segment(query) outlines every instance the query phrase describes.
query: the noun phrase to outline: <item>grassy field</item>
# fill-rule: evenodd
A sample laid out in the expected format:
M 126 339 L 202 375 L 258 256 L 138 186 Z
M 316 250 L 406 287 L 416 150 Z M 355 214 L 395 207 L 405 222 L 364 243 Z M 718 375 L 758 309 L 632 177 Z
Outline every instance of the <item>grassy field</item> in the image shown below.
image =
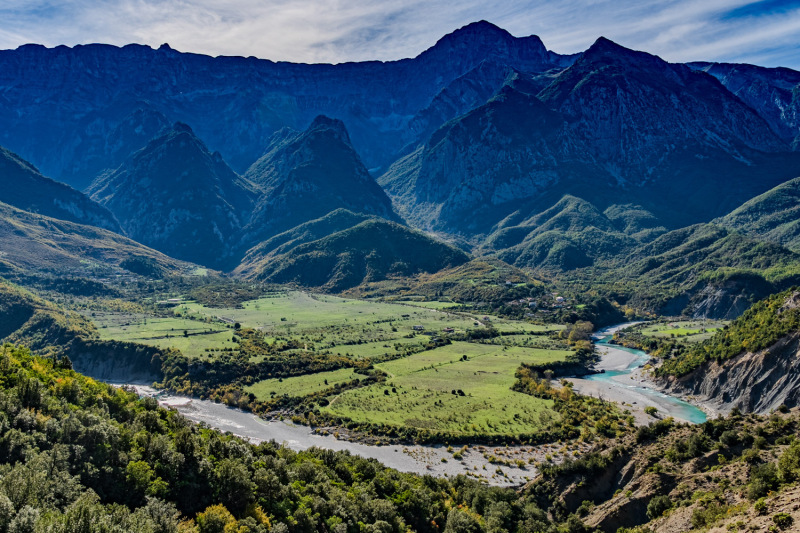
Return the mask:
M 716 331 L 724 327 L 730 321 L 713 321 L 694 320 L 690 321 L 677 321 L 666 323 L 657 323 L 644 326 L 640 330 L 643 335 L 661 338 L 670 338 L 674 337 L 684 341 L 692 343 L 699 342 L 711 337 Z
M 210 357 L 207 349 L 235 348 L 239 345 L 232 341 L 233 331 L 224 324 L 216 323 L 208 323 L 182 318 L 163 318 L 131 313 L 106 313 L 96 312 L 90 316 L 103 339 L 133 342 L 163 348 L 171 347 L 179 349 L 186 356 L 192 358 Z
M 262 381 L 245 388 L 245 391 L 255 394 L 260 400 L 268 400 L 273 397 L 285 395 L 299 397 L 315 393 L 332 387 L 338 383 L 348 382 L 357 379 L 362 379 L 366 376 L 355 373 L 351 368 L 281 379 L 271 379 Z
M 323 354 L 339 355 L 357 359 L 373 358 L 379 361 L 418 351 L 434 337 L 447 337 L 446 329 L 456 334 L 491 326 L 504 333 L 512 333 L 495 339 L 497 343 L 548 349 L 558 343 L 543 334 L 561 329 L 559 325 L 544 326 L 493 317 L 437 309 L 445 302 L 392 303 L 351 299 L 293 291 L 287 291 L 258 299 L 244 302 L 240 308 L 211 308 L 189 300 L 172 308 L 173 317 L 154 317 L 139 313 L 113 312 L 96 313 L 88 317 L 94 321 L 103 338 L 135 342 L 162 347 L 173 347 L 193 358 L 212 358 L 218 350 L 238 349 L 237 343 L 232 341 L 234 324 L 262 331 L 269 342 L 292 339 L 300 340 L 307 350 Z M 430 303 L 431 307 L 416 305 Z
M 541 363 L 561 360 L 570 352 L 455 342 L 446 346 L 400 359 L 375 365 L 392 376 L 385 384 L 347 391 L 338 396 L 324 409 L 329 413 L 361 422 L 421 428 L 446 432 L 456 435 L 512 435 L 529 432 L 546 426 L 559 417 L 552 409 L 552 402 L 512 391 L 515 371 L 522 362 Z

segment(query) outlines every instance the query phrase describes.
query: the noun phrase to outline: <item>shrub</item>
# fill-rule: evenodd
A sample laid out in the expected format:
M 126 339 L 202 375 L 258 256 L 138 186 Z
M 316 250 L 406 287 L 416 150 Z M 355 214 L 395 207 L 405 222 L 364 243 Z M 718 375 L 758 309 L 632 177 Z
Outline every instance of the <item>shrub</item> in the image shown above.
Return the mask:
M 767 507 L 766 503 L 765 498 L 762 497 L 757 500 L 754 505 L 754 511 L 755 511 L 757 515 L 765 515 L 767 512 Z
M 649 502 L 647 508 L 647 515 L 651 520 L 661 516 L 672 507 L 672 502 L 668 495 L 660 495 L 652 498 Z
M 793 524 L 793 520 L 792 516 L 786 513 L 782 512 L 774 515 L 772 519 L 776 526 L 782 530 L 786 529 Z

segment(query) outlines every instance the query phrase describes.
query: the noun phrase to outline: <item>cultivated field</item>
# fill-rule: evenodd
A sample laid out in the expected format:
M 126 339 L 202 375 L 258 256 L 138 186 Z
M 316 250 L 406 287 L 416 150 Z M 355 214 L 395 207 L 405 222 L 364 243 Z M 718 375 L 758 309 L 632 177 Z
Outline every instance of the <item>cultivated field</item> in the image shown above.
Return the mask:
M 173 317 L 163 318 L 131 313 L 108 313 L 96 312 L 90 317 L 95 324 L 102 339 L 132 342 L 163 348 L 178 348 L 185 356 L 193 358 L 211 357 L 205 350 L 235 348 L 239 345 L 232 341 L 234 331 L 225 324 L 219 323 L 207 323 L 195 320 Z

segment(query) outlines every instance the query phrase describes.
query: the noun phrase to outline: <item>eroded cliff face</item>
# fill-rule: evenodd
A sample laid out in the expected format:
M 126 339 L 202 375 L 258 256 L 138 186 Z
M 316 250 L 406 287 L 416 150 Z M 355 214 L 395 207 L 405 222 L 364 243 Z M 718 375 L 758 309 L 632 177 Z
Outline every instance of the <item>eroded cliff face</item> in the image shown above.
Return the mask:
M 747 352 L 722 362 L 713 361 L 705 364 L 682 378 L 670 378 L 662 382 L 666 390 L 672 393 L 691 395 L 703 402 L 709 404 L 722 413 L 728 413 L 735 407 L 744 412 L 751 412 L 761 414 L 768 413 L 782 405 L 790 407 L 800 405 L 800 332 L 793 332 L 765 350 L 754 353 Z

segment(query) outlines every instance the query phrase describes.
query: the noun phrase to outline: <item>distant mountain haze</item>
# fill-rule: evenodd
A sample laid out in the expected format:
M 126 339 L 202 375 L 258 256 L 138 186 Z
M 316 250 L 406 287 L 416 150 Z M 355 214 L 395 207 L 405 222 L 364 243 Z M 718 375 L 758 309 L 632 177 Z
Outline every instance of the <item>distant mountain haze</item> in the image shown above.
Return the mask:
M 0 192 L 0 200 L 21 210 L 116 231 L 166 255 L 250 279 L 295 284 L 336 292 L 396 277 L 426 275 L 480 258 L 551 275 L 633 284 L 641 307 L 734 316 L 752 298 L 792 282 L 798 259 L 796 179 L 800 174 L 800 73 L 793 70 L 701 62 L 674 65 L 646 52 L 630 50 L 600 36 L 584 53 L 566 56 L 553 53 L 535 36 L 517 38 L 483 20 L 455 31 L 415 58 L 396 61 L 305 65 L 237 57 L 208 57 L 163 47 L 90 45 L 48 49 L 34 44 L 0 52 L 0 145 L 0 176 L 13 185 Z

